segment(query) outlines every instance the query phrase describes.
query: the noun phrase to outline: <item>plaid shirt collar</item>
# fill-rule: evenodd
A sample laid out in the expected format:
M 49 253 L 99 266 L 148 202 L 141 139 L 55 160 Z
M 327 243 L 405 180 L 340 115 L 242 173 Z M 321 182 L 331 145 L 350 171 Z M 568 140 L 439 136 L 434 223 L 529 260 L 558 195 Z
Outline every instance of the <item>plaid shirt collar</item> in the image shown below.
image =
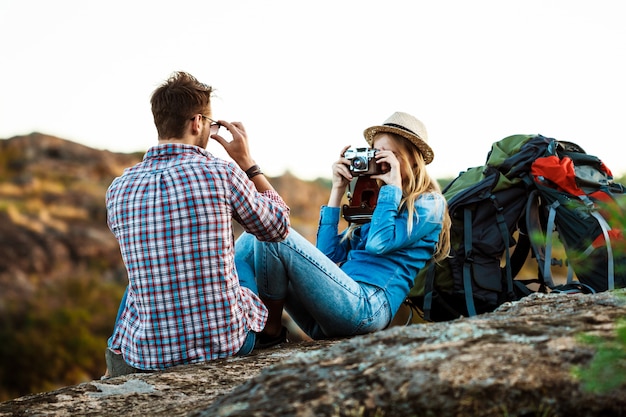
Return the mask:
M 181 143 L 165 143 L 151 147 L 145 154 L 143 159 L 145 160 L 164 157 L 170 157 L 174 155 L 180 155 L 188 153 L 196 153 L 208 158 L 212 156 L 207 150 L 198 146 Z

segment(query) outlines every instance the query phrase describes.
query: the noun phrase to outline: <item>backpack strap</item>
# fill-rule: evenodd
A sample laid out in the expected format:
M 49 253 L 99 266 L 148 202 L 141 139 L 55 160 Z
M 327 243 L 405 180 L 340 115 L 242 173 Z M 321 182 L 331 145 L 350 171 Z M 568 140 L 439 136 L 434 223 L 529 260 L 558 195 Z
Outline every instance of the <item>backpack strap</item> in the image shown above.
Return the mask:
M 528 234 L 520 229 L 518 238 L 514 249 L 511 255 L 511 262 L 512 276 L 515 277 L 520 273 L 526 262 L 528 254 L 530 250 L 531 245 L 530 240 Z M 515 283 L 515 280 L 512 281 Z
M 466 207 L 464 210 L 464 247 L 465 259 L 463 265 L 463 282 L 466 305 L 469 316 L 475 316 L 477 315 L 474 303 L 473 296 L 471 271 L 471 267 L 473 263 L 472 242 L 472 214 L 470 209 Z
M 551 288 L 555 286 L 551 276 L 551 269 L 545 270 L 545 259 L 551 259 L 546 254 L 546 238 L 547 234 L 543 229 L 541 221 L 542 217 L 540 213 L 540 200 L 538 190 L 533 190 L 529 195 L 526 207 L 525 218 L 529 243 L 533 254 L 537 262 L 538 270 L 538 276 L 540 283 Z M 542 240 L 541 244 L 537 244 L 538 236 L 541 236 Z
M 594 203 L 585 195 L 579 197 L 590 209 L 590 213 L 598 222 L 602 230 L 606 245 L 608 262 L 607 261 L 608 283 L 608 290 L 614 290 L 615 285 L 614 270 L 614 259 L 610 237 L 608 232 L 611 228 L 603 217 L 594 207 Z M 592 246 L 585 251 L 585 255 L 591 254 L 590 253 L 593 248 Z
M 423 308 L 424 314 L 424 319 L 431 322 L 431 314 L 434 292 L 435 267 L 435 263 L 431 262 L 426 273 L 424 292 Z
M 555 285 L 552 279 L 551 270 L 551 265 L 555 262 L 552 258 L 552 250 L 555 226 L 555 220 L 557 212 L 557 208 L 562 204 L 556 199 L 548 208 L 549 210 L 548 219 L 546 229 L 546 236 L 545 257 L 543 261 L 543 270 L 544 278 L 549 284 L 549 288 L 554 288 Z M 573 278 L 574 272 L 571 263 L 566 260 L 568 269 L 567 276 L 567 283 L 569 284 L 574 282 Z M 558 265 L 561 265 L 560 260 Z
M 569 262 L 567 262 L 568 270 L 567 279 L 567 283 L 573 283 L 574 281 L 574 277 L 573 279 L 574 272 L 572 264 Z
M 519 234 L 515 248 L 511 255 L 511 262 L 512 276 L 516 278 L 526 263 L 528 255 L 531 250 L 531 240 L 527 232 L 520 229 Z M 540 284 L 540 292 L 545 287 L 545 283 L 540 275 L 536 278 L 524 279 L 518 279 L 514 278 L 512 281 L 513 285 L 515 300 L 538 291 L 529 289 L 528 285 L 532 283 Z M 533 253 L 535 253 L 533 248 Z
M 551 270 L 552 253 L 553 239 L 553 234 L 555 226 L 556 209 L 561 203 L 557 200 L 548 207 L 549 212 L 548 217 L 546 228 L 546 236 L 545 257 L 543 266 L 542 271 L 544 278 L 552 284 L 551 287 L 553 287 L 554 283 L 552 279 Z M 569 279 L 569 272 L 568 274 L 568 281 Z
M 546 233 L 546 256 L 544 262 L 544 272 L 547 271 L 551 284 L 551 289 L 555 285 L 551 277 L 551 265 L 555 263 L 552 258 L 552 250 L 555 226 L 555 220 L 557 212 L 557 208 L 562 204 L 557 199 L 549 207 L 549 212 Z M 574 282 L 573 278 L 574 272 L 571 262 L 566 259 L 565 261 L 568 269 L 567 276 L 567 284 L 570 284 Z M 561 265 L 560 260 L 558 265 Z
M 511 266 L 511 256 L 509 246 L 510 244 L 508 228 L 503 215 L 503 208 L 498 202 L 494 194 L 490 196 L 491 200 L 493 204 L 496 209 L 496 219 L 504 244 L 506 261 L 505 266 L 507 289 L 507 293 L 509 298 L 513 298 L 513 276 Z
M 463 284 L 465 300 L 469 317 L 477 315 L 473 296 L 471 271 L 473 262 L 472 241 L 473 230 L 472 225 L 472 211 L 466 206 L 463 211 L 464 215 L 464 247 L 465 259 L 463 265 Z M 513 278 L 511 263 L 511 256 L 509 246 L 510 242 L 508 228 L 503 213 L 503 208 L 498 202 L 496 197 L 492 194 L 490 197 L 492 203 L 496 210 L 496 220 L 502 239 L 504 243 L 506 260 L 505 264 L 507 295 L 509 299 L 514 299 Z
M 597 292 L 593 288 L 588 285 L 578 282 L 574 282 L 566 284 L 557 286 L 551 290 L 551 293 L 570 294 L 582 293 L 585 294 L 594 294 Z

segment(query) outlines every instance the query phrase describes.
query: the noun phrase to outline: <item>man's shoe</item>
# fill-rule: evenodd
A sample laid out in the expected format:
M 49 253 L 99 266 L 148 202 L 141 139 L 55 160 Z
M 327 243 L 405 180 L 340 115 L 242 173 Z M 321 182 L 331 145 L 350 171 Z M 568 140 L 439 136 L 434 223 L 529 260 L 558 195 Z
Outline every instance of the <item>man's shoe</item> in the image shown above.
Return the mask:
M 266 335 L 262 333 L 257 334 L 255 345 L 255 349 L 266 349 L 287 342 L 287 328 L 283 326 L 279 335 L 272 337 Z
M 136 373 L 140 373 L 147 372 L 133 367 L 126 363 L 122 356 L 121 352 L 117 351 L 107 348 L 105 354 L 106 363 L 107 367 L 107 374 L 104 374 L 108 377 L 114 377 Z

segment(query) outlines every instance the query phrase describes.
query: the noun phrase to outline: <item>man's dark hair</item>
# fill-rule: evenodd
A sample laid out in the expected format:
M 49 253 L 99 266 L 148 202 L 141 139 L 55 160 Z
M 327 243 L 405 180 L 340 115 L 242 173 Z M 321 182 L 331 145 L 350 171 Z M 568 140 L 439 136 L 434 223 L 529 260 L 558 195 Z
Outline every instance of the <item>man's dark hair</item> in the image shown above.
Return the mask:
M 156 89 L 152 94 L 151 103 L 153 116 L 159 139 L 180 138 L 184 135 L 185 123 L 195 115 L 210 113 L 210 100 L 214 88 L 200 82 L 195 77 L 185 72 L 179 71 L 172 74 L 169 79 Z

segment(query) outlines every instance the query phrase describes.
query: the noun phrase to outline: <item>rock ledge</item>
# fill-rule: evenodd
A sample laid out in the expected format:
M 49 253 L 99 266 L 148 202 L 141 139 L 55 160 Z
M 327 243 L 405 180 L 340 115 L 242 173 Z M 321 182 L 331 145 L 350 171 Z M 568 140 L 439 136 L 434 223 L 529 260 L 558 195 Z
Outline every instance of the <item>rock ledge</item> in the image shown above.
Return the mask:
M 601 395 L 586 392 L 572 374 L 572 366 L 588 364 L 594 355 L 593 347 L 578 343 L 577 334 L 589 333 L 608 338 L 614 338 L 616 319 L 626 317 L 626 300 L 621 292 L 590 295 L 552 295 L 534 294 L 519 302 L 506 304 L 493 313 L 451 322 L 391 328 L 385 331 L 340 341 L 320 341 L 285 345 L 248 356 L 174 368 L 165 372 L 132 375 L 87 383 L 0 403 L 0 415 L 74 416 L 79 415 L 174 416 L 457 416 L 621 416 L 626 414 L 626 386 Z

